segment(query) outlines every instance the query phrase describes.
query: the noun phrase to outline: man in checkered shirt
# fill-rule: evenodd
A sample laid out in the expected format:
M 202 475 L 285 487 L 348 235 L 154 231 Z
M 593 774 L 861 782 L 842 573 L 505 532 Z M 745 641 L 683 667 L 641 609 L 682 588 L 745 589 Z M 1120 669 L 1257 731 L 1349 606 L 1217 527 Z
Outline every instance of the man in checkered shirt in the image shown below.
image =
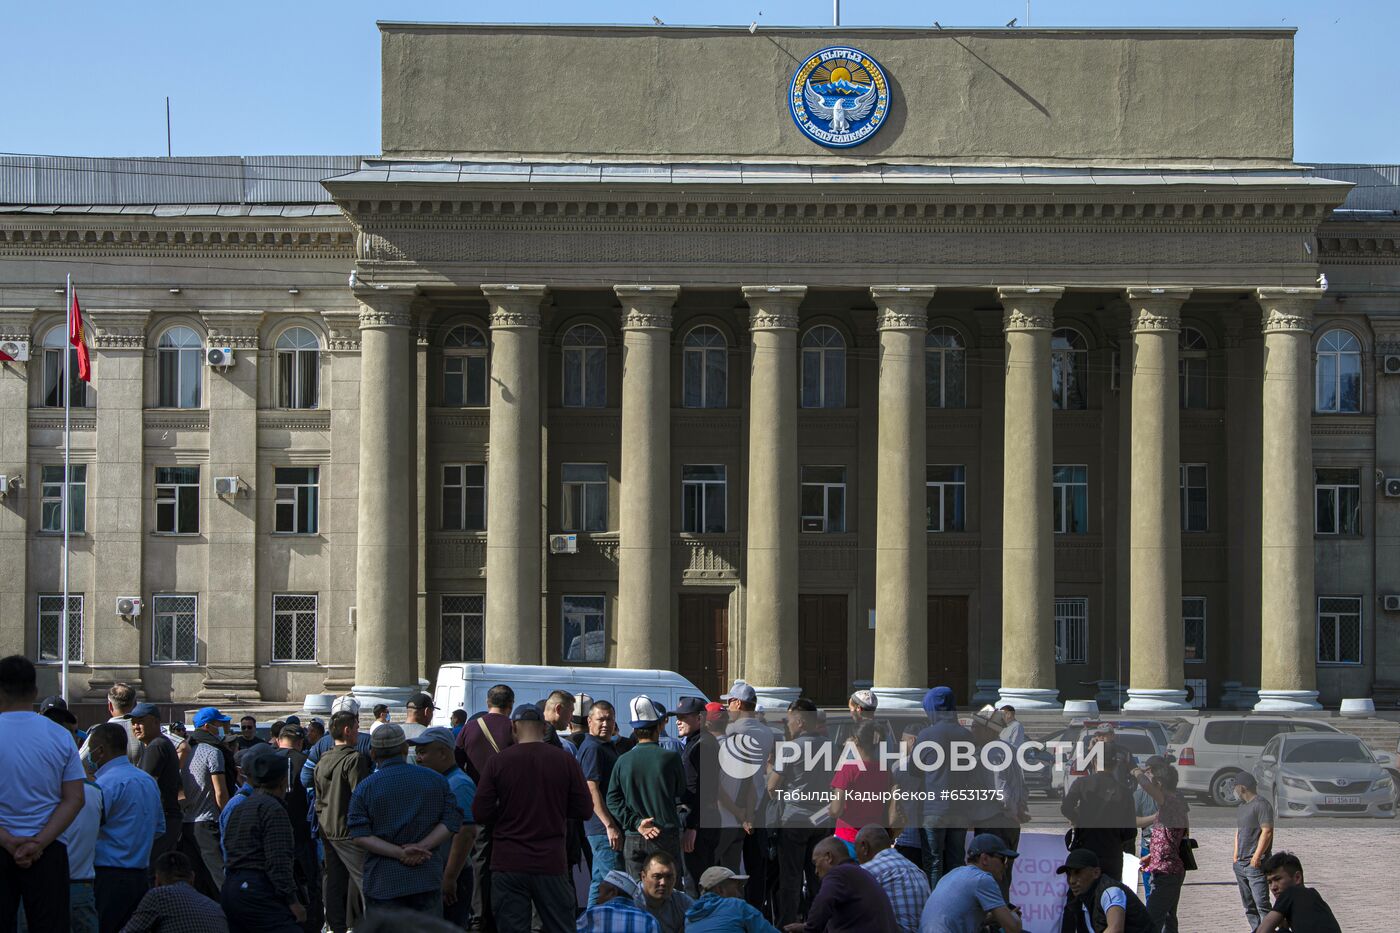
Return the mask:
M 577 920 L 576 933 L 660 933 L 660 928 L 656 920 L 646 911 L 634 904 L 639 889 L 636 881 L 623 871 L 611 870 L 600 881 L 595 905 L 587 909 Z
M 196 874 L 188 857 L 177 851 L 170 851 L 158 857 L 154 862 L 155 886 L 146 892 L 132 916 L 123 928 L 122 933 L 203 933 L 228 933 L 228 924 L 219 904 L 199 893 L 191 886 Z
M 930 888 L 927 876 L 921 869 L 893 847 L 889 835 L 883 827 L 871 825 L 863 828 L 857 834 L 855 845 L 857 858 L 863 868 L 873 876 L 887 894 L 901 933 L 918 933 L 921 913 L 930 894 Z

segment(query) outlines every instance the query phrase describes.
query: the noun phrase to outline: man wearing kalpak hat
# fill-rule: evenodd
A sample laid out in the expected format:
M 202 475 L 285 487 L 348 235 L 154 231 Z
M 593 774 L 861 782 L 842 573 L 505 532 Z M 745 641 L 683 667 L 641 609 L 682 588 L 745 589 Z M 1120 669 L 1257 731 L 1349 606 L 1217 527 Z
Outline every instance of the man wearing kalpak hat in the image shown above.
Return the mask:
M 633 879 L 640 879 L 647 858 L 654 851 L 665 851 L 678 863 L 681 859 L 681 821 L 678 808 L 686 793 L 684 767 L 679 755 L 657 744 L 668 713 L 658 701 L 644 695 L 633 698 L 629 704 L 630 722 L 637 745 L 618 759 L 611 776 L 606 801 L 608 809 L 618 820 L 624 831 L 623 863 Z

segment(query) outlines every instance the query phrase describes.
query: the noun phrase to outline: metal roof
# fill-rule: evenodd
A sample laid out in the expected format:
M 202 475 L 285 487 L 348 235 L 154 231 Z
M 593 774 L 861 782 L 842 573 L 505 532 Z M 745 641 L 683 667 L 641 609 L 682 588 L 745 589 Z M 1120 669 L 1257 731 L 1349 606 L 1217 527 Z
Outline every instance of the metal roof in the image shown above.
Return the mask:
M 1343 204 L 1336 212 L 1353 215 L 1353 219 L 1364 219 L 1367 214 L 1382 218 L 1386 215 L 1400 215 L 1400 165 L 1368 164 L 1319 164 L 1313 167 L 1314 173 L 1319 177 L 1348 182 L 1354 185 Z

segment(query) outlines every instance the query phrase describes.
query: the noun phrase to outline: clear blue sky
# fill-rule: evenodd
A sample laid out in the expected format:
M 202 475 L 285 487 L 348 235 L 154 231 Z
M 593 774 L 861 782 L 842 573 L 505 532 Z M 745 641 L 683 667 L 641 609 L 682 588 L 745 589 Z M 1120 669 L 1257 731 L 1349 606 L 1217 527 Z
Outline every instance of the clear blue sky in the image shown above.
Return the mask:
M 23 3 L 13 0 L 0 7 L 7 91 L 0 103 L 0 151 L 76 155 L 165 155 L 165 95 L 172 97 L 175 155 L 372 154 L 379 152 L 379 49 L 376 19 L 454 22 L 551 22 L 650 23 L 653 14 L 670 24 L 830 25 L 831 0 L 713 0 L 704 4 L 661 0 L 478 2 L 371 2 L 367 0 L 246 0 L 234 3 L 112 2 Z M 1377 0 L 1032 0 L 1032 27 L 1296 27 L 1295 154 L 1298 161 L 1400 163 L 1400 128 L 1394 100 L 1400 1 Z M 842 0 L 844 25 L 1001 26 L 1014 16 L 1025 22 L 1026 0 L 943 2 L 928 0 Z

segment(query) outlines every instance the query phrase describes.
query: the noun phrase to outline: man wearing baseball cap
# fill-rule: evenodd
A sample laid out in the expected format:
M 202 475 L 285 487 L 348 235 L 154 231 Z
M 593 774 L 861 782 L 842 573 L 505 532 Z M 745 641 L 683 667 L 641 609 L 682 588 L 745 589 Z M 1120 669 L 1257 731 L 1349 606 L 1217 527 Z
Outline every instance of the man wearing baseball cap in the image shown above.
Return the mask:
M 231 755 L 222 742 L 221 731 L 231 719 L 214 707 L 205 707 L 196 711 L 188 738 L 191 748 L 185 764 L 186 796 L 180 846 L 195 867 L 197 875 L 196 888 L 207 896 L 218 899 L 224 882 L 224 858 L 220 840 L 219 815 L 230 800 L 236 779 L 236 768 L 230 760 Z
M 638 888 L 637 882 L 621 870 L 610 870 L 601 879 L 595 905 L 590 907 L 578 918 L 576 929 L 579 933 L 661 933 L 659 925 L 653 917 L 635 904 Z
M 401 727 L 406 740 L 414 739 L 432 724 L 432 718 L 436 708 L 432 696 L 424 692 L 419 692 L 408 698 L 406 706 L 406 718 Z M 416 764 L 416 749 L 410 742 L 407 760 L 409 764 Z
M 152 867 L 160 856 L 175 849 L 179 843 L 183 820 L 179 798 L 183 785 L 178 755 L 174 746 L 161 732 L 159 710 L 153 703 L 143 702 L 134 706 L 129 715 L 133 733 L 142 744 L 143 750 L 138 766 L 155 780 L 159 791 L 165 824 L 165 832 L 155 840 L 150 859 Z
M 778 933 L 777 928 L 773 927 L 755 907 L 744 899 L 744 889 L 751 876 L 738 874 L 727 867 L 713 866 L 703 872 L 699 881 L 701 896 L 686 913 L 686 933 Z
M 227 876 L 220 902 L 233 930 L 271 930 L 275 933 L 295 933 L 307 919 L 306 906 L 300 902 L 294 867 L 294 830 L 282 800 L 288 785 L 288 752 L 264 743 L 252 746 L 240 753 L 239 766 L 253 789 L 228 817 L 224 842 L 227 854 Z
M 1234 839 L 1232 864 L 1246 918 L 1252 928 L 1257 928 L 1271 909 L 1269 886 L 1262 866 L 1272 852 L 1275 815 L 1272 805 L 1257 793 L 1257 782 L 1254 775 L 1246 770 L 1235 775 L 1233 793 L 1239 803 L 1235 813 L 1237 829 Z
M 1020 915 L 1006 903 L 999 881 L 1010 864 L 1020 854 L 1008 847 L 1002 839 L 990 833 L 982 833 L 973 837 L 966 850 L 966 864 L 948 871 L 942 876 L 925 904 L 920 923 L 920 933 L 977 933 L 989 918 L 1006 933 L 1019 933 L 1022 929 Z
M 678 733 L 683 743 L 681 754 L 686 783 L 686 794 L 683 802 L 687 808 L 682 845 L 685 855 L 685 873 L 689 894 L 698 896 L 698 878 L 704 869 L 714 864 L 719 830 L 719 816 L 717 800 L 719 779 L 718 742 L 705 728 L 706 704 L 703 698 L 687 696 L 680 698 L 674 714 Z
M 470 852 L 475 842 L 477 827 L 471 813 L 477 786 L 457 764 L 455 758 L 455 737 L 450 728 L 436 726 L 425 729 L 417 737 L 407 740 L 417 753 L 417 764 L 441 774 L 447 781 L 458 807 L 464 815 L 462 825 L 453 836 L 445 864 L 442 885 L 445 918 L 464 928 L 471 919 L 472 875 L 466 868 Z
M 616 817 L 624 832 L 623 857 L 625 866 L 632 878 L 640 878 L 647 857 L 656 850 L 666 851 L 676 862 L 682 858 L 678 806 L 686 794 L 684 767 L 678 755 L 661 747 L 658 740 L 668 714 L 660 703 L 644 695 L 633 698 L 629 705 L 630 722 L 637 745 L 618 759 L 611 776 L 606 801 L 608 810 Z
M 1083 928 L 1095 933 L 1106 933 L 1111 929 L 1117 933 L 1153 933 L 1150 917 L 1135 892 L 1116 879 L 1103 872 L 1098 855 L 1088 849 L 1076 849 L 1069 852 L 1064 864 L 1056 869 L 1057 874 L 1066 874 L 1071 897 L 1066 907 L 1066 923 L 1070 912 L 1078 912 L 1082 918 Z
M 739 867 L 741 858 L 752 878 L 744 893 L 750 904 L 760 909 L 766 902 L 769 835 L 767 820 L 766 763 L 772 760 L 777 735 L 758 716 L 756 690 L 744 680 L 735 680 L 722 698 L 730 718 L 720 747 L 734 749 L 743 760 L 759 763 L 756 773 L 750 778 L 737 777 L 722 771 L 720 783 L 722 828 L 715 856 L 717 862 L 733 870 Z

